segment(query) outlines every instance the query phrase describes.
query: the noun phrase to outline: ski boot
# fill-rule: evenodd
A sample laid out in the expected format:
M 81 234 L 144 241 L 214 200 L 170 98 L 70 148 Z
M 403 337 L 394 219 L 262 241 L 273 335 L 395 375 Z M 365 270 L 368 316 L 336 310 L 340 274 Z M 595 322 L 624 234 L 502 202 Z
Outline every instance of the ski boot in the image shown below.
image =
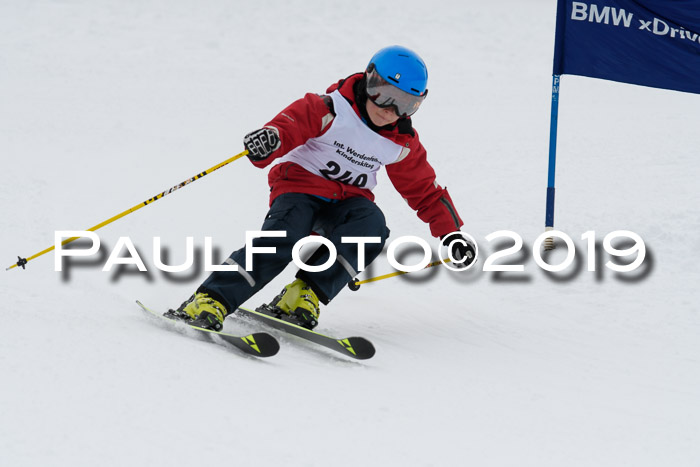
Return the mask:
M 164 316 L 173 319 L 185 321 L 190 325 L 215 331 L 221 331 L 223 327 L 223 322 L 227 314 L 227 310 L 219 301 L 215 300 L 205 293 L 197 293 L 192 296 L 175 310 L 170 310 L 164 314 Z
M 283 319 L 308 329 L 312 329 L 317 325 L 320 312 L 319 301 L 317 295 L 302 279 L 297 279 L 285 287 L 279 295 L 274 298 L 268 308 L 275 312 Z

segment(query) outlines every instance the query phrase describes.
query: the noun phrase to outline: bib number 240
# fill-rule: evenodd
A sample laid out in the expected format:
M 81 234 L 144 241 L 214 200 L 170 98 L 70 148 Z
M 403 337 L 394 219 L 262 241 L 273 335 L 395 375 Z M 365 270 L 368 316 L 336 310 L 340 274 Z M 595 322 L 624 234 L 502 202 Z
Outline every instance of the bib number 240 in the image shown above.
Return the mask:
M 320 172 L 323 176 L 329 179 L 350 185 L 356 186 L 362 188 L 366 185 L 368 179 L 366 174 L 360 174 L 354 177 L 351 171 L 347 170 L 342 174 L 338 175 L 341 171 L 341 168 L 339 164 L 333 161 L 330 161 L 326 164 L 328 169 L 321 169 Z

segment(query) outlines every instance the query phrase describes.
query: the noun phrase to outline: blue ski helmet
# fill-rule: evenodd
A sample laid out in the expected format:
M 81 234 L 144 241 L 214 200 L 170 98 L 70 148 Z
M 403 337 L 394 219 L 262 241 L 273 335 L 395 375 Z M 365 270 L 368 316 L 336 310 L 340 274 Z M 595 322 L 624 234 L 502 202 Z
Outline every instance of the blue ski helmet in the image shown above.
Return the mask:
M 427 89 L 427 83 L 428 77 L 427 68 L 424 62 L 418 54 L 407 48 L 396 45 L 384 48 L 376 53 L 369 62 L 368 69 L 373 66 L 386 81 L 405 92 L 418 96 L 423 95 Z
M 391 46 L 382 49 L 375 54 L 370 61 L 367 68 L 367 93 L 372 102 L 381 107 L 394 107 L 398 115 L 402 117 L 409 116 L 416 112 L 427 94 L 427 69 L 422 59 L 414 52 L 407 48 L 400 46 Z

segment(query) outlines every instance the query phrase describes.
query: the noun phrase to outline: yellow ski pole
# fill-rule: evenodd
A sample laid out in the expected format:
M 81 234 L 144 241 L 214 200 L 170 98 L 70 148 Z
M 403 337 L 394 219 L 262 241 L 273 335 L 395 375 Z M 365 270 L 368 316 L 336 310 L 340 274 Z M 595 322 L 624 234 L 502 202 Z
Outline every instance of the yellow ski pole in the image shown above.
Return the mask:
M 356 278 L 348 283 L 348 286 L 351 290 L 356 291 L 359 289 L 362 284 L 378 281 L 401 275 L 409 273 L 406 271 L 396 271 L 396 272 L 359 281 Z M 442 263 L 448 263 L 452 261 L 448 258 L 443 260 L 437 261 L 429 264 L 422 269 L 425 269 L 436 266 Z
M 86 230 L 95 231 L 139 209 L 152 203 L 177 190 L 230 163 L 248 154 L 246 150 L 238 154 L 174 186 L 169 189 L 158 194 L 153 197 L 126 210 Z M 27 262 L 32 260 L 55 249 L 55 245 L 51 246 L 29 257 L 25 258 L 18 257 L 18 262 L 5 269 L 8 270 L 20 266 L 24 269 Z M 72 237 L 64 240 L 61 244 L 64 245 L 76 240 L 81 237 Z

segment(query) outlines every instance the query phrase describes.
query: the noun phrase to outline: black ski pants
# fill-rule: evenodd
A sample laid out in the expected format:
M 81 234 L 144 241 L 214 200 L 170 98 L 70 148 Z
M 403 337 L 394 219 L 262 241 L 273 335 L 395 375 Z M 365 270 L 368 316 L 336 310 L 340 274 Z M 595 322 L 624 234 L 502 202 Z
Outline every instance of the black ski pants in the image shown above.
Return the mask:
M 206 292 L 226 306 L 230 313 L 260 290 L 286 268 L 292 260 L 292 249 L 296 242 L 314 232 L 324 236 L 332 242 L 337 252 L 337 259 L 327 270 L 318 272 L 299 271 L 297 275 L 313 289 L 322 303 L 328 304 L 358 272 L 358 243 L 341 243 L 342 237 L 379 237 L 379 243 L 368 243 L 364 245 L 366 267 L 379 255 L 389 234 L 384 215 L 375 203 L 363 197 L 358 197 L 337 201 L 329 201 L 309 194 L 287 193 L 279 196 L 274 200 L 262 226 L 261 231 L 286 231 L 285 237 L 261 237 L 253 239 L 252 247 L 275 247 L 275 253 L 256 253 L 252 255 L 252 265 L 246 270 L 246 246 L 231 254 L 224 264 L 238 267 L 238 271 L 217 271 L 212 273 L 199 288 L 198 292 Z M 322 245 L 305 263 L 312 266 L 324 265 L 329 258 L 330 250 Z

